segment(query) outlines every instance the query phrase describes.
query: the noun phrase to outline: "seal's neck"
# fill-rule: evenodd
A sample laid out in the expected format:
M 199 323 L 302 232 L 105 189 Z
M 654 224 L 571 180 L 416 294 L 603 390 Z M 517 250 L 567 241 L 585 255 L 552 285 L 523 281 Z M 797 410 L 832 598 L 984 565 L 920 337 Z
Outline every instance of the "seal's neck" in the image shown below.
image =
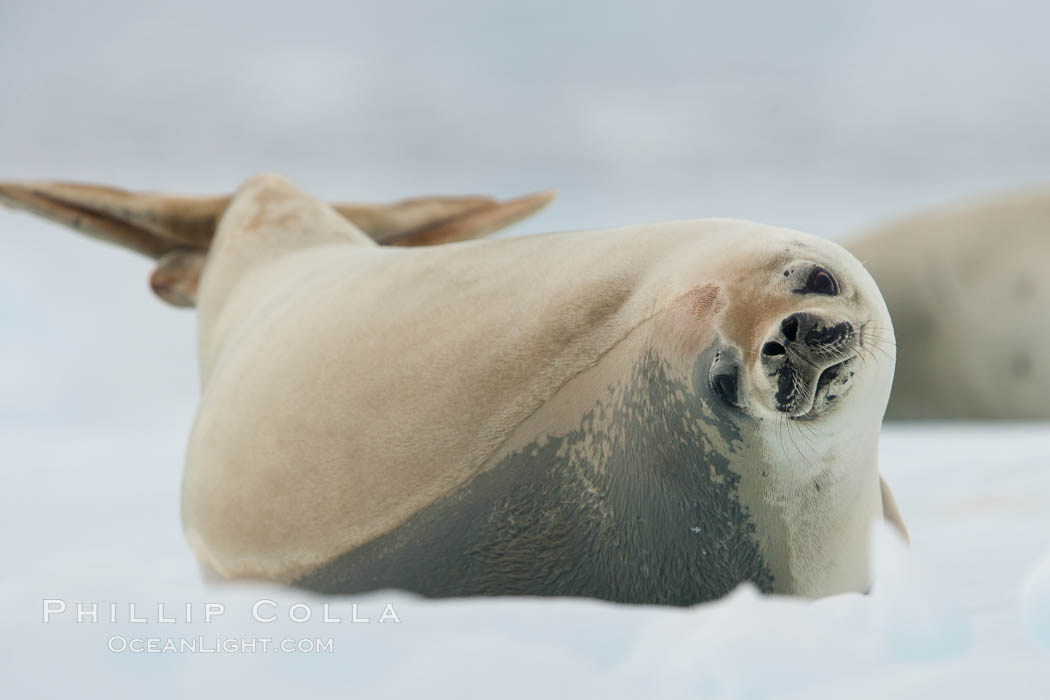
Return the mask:
M 775 475 L 763 498 L 765 514 L 772 522 L 770 547 L 778 582 L 777 591 L 810 597 L 817 597 L 845 592 L 864 592 L 869 586 L 869 531 L 872 521 L 881 515 L 880 485 L 877 469 L 877 431 L 835 439 L 821 438 L 818 442 L 832 445 L 806 460 L 801 469 L 798 457 L 772 471 Z

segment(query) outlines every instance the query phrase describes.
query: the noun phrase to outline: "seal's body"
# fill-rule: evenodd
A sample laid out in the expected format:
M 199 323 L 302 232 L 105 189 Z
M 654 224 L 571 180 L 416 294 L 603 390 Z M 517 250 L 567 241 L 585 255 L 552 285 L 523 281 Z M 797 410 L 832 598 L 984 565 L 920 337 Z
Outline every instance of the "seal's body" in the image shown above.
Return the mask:
M 1050 343 L 1050 284 L 1045 268 L 1050 260 L 1050 190 L 1043 189 L 938 209 L 889 224 L 847 245 L 875 277 L 890 309 L 900 345 L 894 388 L 886 417 L 893 419 L 1050 419 L 1050 366 L 1044 350 Z
M 604 231 L 486 240 L 415 249 L 382 249 L 335 212 L 275 176 L 261 176 L 242 186 L 220 223 L 200 281 L 198 303 L 203 396 L 187 455 L 182 515 L 188 539 L 204 567 L 225 578 L 262 578 L 334 593 L 396 587 L 434 596 L 485 594 L 583 595 L 619 601 L 687 604 L 715 597 L 748 580 L 767 591 L 813 596 L 867 588 L 867 530 L 872 519 L 897 514 L 876 470 L 877 437 L 893 374 L 892 332 L 885 306 L 872 279 L 852 256 L 832 244 L 797 232 L 729 220 L 677 222 Z

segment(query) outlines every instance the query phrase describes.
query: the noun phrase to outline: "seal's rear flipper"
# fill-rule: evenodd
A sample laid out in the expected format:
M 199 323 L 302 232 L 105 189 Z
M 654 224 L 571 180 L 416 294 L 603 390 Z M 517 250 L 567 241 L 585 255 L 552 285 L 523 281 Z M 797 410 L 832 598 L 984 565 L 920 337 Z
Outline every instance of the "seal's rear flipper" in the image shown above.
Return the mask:
M 381 241 L 385 245 L 411 246 L 434 245 L 482 237 L 511 225 L 532 215 L 547 205 L 556 196 L 552 190 L 546 190 L 503 202 L 490 202 L 471 211 L 467 211 L 443 221 L 432 221 L 414 230 L 404 232 Z
M 0 182 L 0 202 L 53 220 L 90 235 L 157 257 L 177 248 L 209 248 L 220 218 L 232 200 L 232 195 L 210 196 L 169 195 L 133 192 L 106 186 L 44 181 L 40 182 Z M 411 198 L 388 204 L 333 203 L 334 209 L 379 243 L 404 246 L 429 245 L 481 237 L 524 219 L 547 205 L 555 196 L 548 190 L 501 202 L 489 196 L 438 196 Z
M 194 306 L 201 265 L 211 246 L 219 222 L 232 200 L 232 195 L 208 196 L 174 195 L 134 192 L 106 186 L 58 182 L 0 182 L 0 203 L 45 217 L 91 236 L 130 249 L 159 260 L 151 278 L 151 285 L 159 297 L 177 306 Z M 331 207 L 375 241 L 385 245 L 409 246 L 432 245 L 481 237 L 522 220 L 552 201 L 554 192 L 546 191 L 503 202 L 487 196 L 438 196 L 407 199 L 388 204 L 338 203 Z
M 0 183 L 0 202 L 14 208 L 22 209 L 57 222 L 93 237 L 119 245 L 156 258 L 180 246 L 179 240 L 162 236 L 135 221 L 144 217 L 141 195 L 135 195 L 110 188 L 59 183 L 6 183 Z M 119 214 L 106 210 L 118 207 Z
M 405 199 L 387 204 L 347 203 L 333 203 L 333 208 L 380 244 L 386 243 L 452 220 L 496 203 L 494 198 L 486 196 L 435 196 Z

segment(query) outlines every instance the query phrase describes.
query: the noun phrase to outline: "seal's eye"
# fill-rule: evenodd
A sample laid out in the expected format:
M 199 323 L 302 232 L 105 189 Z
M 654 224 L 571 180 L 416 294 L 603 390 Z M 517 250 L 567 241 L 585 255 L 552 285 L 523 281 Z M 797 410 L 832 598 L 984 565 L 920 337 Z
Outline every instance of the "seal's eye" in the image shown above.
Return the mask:
M 712 385 L 715 392 L 727 402 L 734 405 L 737 403 L 738 393 L 738 382 L 736 374 L 727 374 L 723 373 L 715 376 L 712 381 Z
M 817 266 L 810 275 L 805 286 L 805 292 L 829 295 L 835 295 L 838 291 L 836 283 L 834 279 L 828 271 Z

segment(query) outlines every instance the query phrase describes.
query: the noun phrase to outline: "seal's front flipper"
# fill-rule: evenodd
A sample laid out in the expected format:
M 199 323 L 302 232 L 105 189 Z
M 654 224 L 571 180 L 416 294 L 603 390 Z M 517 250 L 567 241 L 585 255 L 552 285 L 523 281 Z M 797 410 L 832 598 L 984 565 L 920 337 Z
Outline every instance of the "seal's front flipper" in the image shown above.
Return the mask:
M 888 522 L 896 529 L 906 542 L 910 543 L 910 539 L 908 531 L 904 523 L 893 495 L 885 479 L 880 476 L 880 483 L 883 511 L 884 518 Z

